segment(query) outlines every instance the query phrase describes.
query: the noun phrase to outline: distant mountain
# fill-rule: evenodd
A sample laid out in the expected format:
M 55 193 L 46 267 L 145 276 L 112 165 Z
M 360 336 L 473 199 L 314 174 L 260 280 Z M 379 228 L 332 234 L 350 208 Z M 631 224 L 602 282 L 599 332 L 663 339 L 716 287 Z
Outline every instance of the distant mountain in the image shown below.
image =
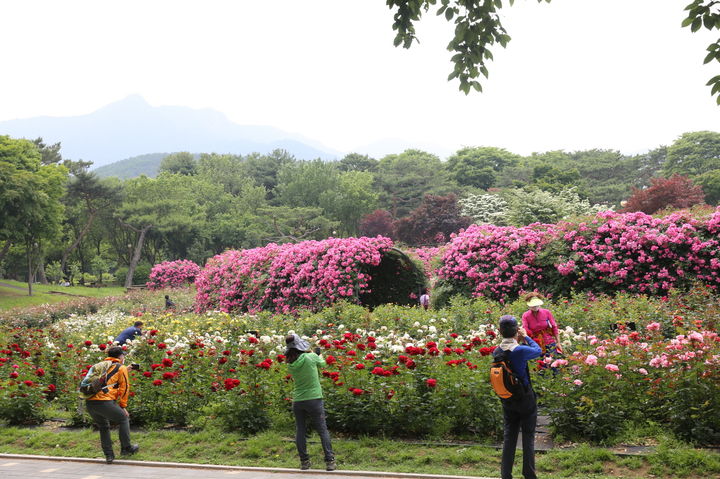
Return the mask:
M 138 156 L 115 162 L 95 169 L 94 171 L 100 178 L 111 177 L 117 177 L 121 179 L 128 179 L 144 175 L 152 178 L 156 177 L 161 163 L 168 153 L 152 153 Z
M 276 149 L 284 149 L 299 159 L 340 159 L 343 153 L 327 148 L 315 141 L 268 126 L 240 125 L 232 122 L 223 114 L 214 110 L 170 106 L 152 107 L 142 97 L 135 95 L 106 106 L 90 114 L 73 117 L 41 117 L 12 120 L 0 122 L 0 134 L 31 139 L 42 137 L 46 144 L 61 142 L 63 158 L 92 161 L 96 168 L 122 160 L 130 159 L 153 152 L 167 152 L 188 151 L 193 152 L 247 154 L 254 152 L 264 154 Z

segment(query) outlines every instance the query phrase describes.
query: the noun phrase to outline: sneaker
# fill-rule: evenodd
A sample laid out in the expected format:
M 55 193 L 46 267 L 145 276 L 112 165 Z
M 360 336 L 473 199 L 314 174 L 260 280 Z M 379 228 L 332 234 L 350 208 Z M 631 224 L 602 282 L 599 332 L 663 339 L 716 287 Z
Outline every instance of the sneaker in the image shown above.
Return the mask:
M 114 454 L 110 454 L 112 455 L 106 455 L 106 463 L 108 464 L 112 464 L 115 458 Z
M 300 469 L 302 470 L 306 470 L 310 469 L 311 465 L 311 463 L 309 459 L 307 460 L 302 460 L 301 463 Z
M 336 464 L 334 460 L 330 461 L 327 461 L 326 464 L 326 471 L 334 471 L 336 468 Z
M 127 448 L 123 448 L 121 451 L 121 455 L 132 455 L 138 452 L 139 450 L 139 445 L 135 444 Z

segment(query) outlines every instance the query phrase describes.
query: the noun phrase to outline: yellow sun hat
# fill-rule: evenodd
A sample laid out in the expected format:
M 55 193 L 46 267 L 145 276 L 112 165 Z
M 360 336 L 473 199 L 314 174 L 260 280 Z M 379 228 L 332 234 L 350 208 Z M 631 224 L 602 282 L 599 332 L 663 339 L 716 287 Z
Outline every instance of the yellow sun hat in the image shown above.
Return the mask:
M 541 299 L 537 297 L 533 297 L 526 303 L 528 307 L 532 307 L 539 306 L 543 305 L 544 303 Z

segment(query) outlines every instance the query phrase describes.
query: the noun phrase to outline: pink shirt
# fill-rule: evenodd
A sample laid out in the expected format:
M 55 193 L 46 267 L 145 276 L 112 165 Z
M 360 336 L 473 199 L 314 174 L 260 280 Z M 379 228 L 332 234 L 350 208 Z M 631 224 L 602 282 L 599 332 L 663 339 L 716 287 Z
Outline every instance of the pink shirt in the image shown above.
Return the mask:
M 549 310 L 540 308 L 537 313 L 530 310 L 526 311 L 522 316 L 522 322 L 523 326 L 527 332 L 532 338 L 536 338 L 542 330 L 543 332 L 543 339 L 546 344 L 555 342 L 555 338 L 558 334 L 558 328 L 555 320 L 552 314 Z

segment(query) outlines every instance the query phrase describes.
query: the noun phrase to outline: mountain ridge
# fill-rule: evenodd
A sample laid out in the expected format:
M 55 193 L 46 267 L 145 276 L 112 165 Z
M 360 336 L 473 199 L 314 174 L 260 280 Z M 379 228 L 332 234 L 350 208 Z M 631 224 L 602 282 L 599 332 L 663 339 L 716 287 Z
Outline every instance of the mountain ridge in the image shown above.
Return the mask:
M 31 139 L 42 137 L 46 144 L 61 142 L 63 156 L 67 159 L 92 161 L 95 168 L 155 152 L 171 152 L 184 151 L 247 154 L 255 152 L 264 154 L 276 149 L 284 149 L 299 159 L 308 160 L 318 158 L 326 160 L 338 159 L 344 154 L 323 145 L 317 141 L 273 127 L 258 125 L 242 125 L 232 122 L 223 113 L 210 109 L 195 109 L 179 106 L 150 106 L 140 95 L 132 95 L 121 100 L 104 106 L 88 114 L 62 117 L 44 116 L 4 121 L 0 122 L 0 134 Z

